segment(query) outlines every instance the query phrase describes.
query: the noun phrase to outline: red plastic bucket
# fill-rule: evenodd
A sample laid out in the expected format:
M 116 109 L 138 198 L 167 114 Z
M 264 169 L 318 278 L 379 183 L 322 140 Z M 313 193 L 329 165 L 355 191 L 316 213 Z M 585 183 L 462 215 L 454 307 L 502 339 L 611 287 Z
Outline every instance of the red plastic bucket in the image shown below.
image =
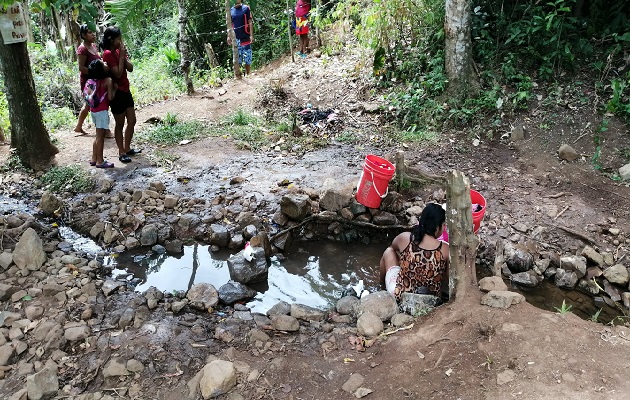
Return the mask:
M 395 166 L 387 160 L 374 155 L 367 155 L 364 162 L 363 171 L 360 178 L 355 197 L 358 202 L 369 208 L 376 208 L 380 207 L 381 202 L 388 192 L 388 185 L 395 173 Z
M 484 217 L 486 209 L 486 201 L 485 197 L 478 192 L 474 190 L 470 190 L 471 204 L 478 204 L 482 207 L 481 210 L 472 212 L 473 222 L 473 229 L 474 233 L 477 233 L 480 227 L 482 221 Z M 445 228 L 442 235 L 437 239 L 448 243 L 449 239 L 448 233 Z
M 472 212 L 473 222 L 473 230 L 475 234 L 479 230 L 480 226 L 485 214 L 486 210 L 486 199 L 478 192 L 474 190 L 470 190 L 471 204 L 477 204 L 481 206 L 481 210 Z

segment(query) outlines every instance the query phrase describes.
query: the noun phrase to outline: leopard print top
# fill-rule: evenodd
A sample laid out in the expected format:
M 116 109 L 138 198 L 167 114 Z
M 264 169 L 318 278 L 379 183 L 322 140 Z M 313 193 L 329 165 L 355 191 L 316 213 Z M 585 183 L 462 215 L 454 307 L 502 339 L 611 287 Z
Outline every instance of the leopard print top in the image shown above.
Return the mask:
M 399 301 L 403 292 L 409 292 L 413 293 L 418 287 L 426 287 L 432 295 L 440 296 L 442 278 L 447 266 L 447 261 L 441 251 L 442 243 L 435 249 L 431 250 L 427 250 L 420 247 L 418 243 L 411 241 L 399 255 L 400 263 L 400 272 L 397 278 L 396 285 L 394 292 L 395 298 Z

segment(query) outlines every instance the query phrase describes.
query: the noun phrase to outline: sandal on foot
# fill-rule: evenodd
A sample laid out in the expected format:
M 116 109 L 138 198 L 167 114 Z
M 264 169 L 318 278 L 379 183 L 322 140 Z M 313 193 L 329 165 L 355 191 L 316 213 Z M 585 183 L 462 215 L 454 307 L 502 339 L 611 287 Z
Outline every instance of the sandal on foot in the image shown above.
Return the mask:
M 96 162 L 94 161 L 90 161 L 89 164 L 91 166 L 95 166 L 96 164 Z
M 127 153 L 126 151 L 126 155 L 131 156 L 133 156 L 142 153 L 142 150 L 132 149 L 130 149 Z
M 106 161 L 101 164 L 94 165 L 97 167 L 95 168 L 114 168 L 114 164 Z
M 124 154 L 119 156 L 119 160 L 124 163 L 128 163 L 132 161 L 130 157 Z

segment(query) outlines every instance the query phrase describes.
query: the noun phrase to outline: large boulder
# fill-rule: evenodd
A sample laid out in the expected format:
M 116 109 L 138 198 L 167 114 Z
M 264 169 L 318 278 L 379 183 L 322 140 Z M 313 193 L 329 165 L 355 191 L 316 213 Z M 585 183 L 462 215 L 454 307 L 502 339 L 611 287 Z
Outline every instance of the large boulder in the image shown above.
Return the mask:
M 281 200 L 280 205 L 281 212 L 288 216 L 290 218 L 296 220 L 302 220 L 311 214 L 311 205 L 310 200 L 308 195 L 300 194 L 288 194 L 283 196 Z
M 627 284 L 629 280 L 629 276 L 628 271 L 624 265 L 620 264 L 616 264 L 608 268 L 603 271 L 603 276 L 611 283 L 617 284 L 623 286 Z
M 28 228 L 22 235 L 19 241 L 16 245 L 13 254 L 13 263 L 21 269 L 25 268 L 32 271 L 38 270 L 46 261 L 46 256 L 41 238 L 39 237 L 34 229 Z
M 246 286 L 238 282 L 230 280 L 225 284 L 220 287 L 218 291 L 219 295 L 219 299 L 224 303 L 229 305 L 241 300 L 249 299 L 255 297 L 257 293 L 257 291 Z
M 517 246 L 513 246 L 510 242 L 506 242 L 504 249 L 504 253 L 505 261 L 510 271 L 515 272 L 524 272 L 529 270 L 533 267 L 534 263 L 533 257 L 530 253 L 523 249 Z
M 349 185 L 341 186 L 334 178 L 327 178 L 324 182 L 321 188 L 319 205 L 321 209 L 336 212 L 349 205 L 352 195 L 352 189 Z
M 382 320 L 377 316 L 370 312 L 365 312 L 358 318 L 357 323 L 357 332 L 361 335 L 369 337 L 375 336 L 379 334 L 383 331 L 384 327 Z
M 214 307 L 218 304 L 219 298 L 219 294 L 215 287 L 208 283 L 197 283 L 199 284 L 194 284 L 188 292 L 186 296 L 190 303 L 191 307 L 201 310 L 208 310 Z
M 231 279 L 235 281 L 243 284 L 259 282 L 266 280 L 268 272 L 268 266 L 264 248 L 258 247 L 252 247 L 253 255 L 252 261 L 247 261 L 244 257 L 244 250 L 238 253 L 229 257 L 227 263 Z
M 45 191 L 42 195 L 39 206 L 43 214 L 47 216 L 53 216 L 61 212 L 59 211 L 63 206 L 62 200 L 57 197 L 53 194 L 47 191 Z
M 217 397 L 228 392 L 236 385 L 237 381 L 236 368 L 232 362 L 221 360 L 214 360 L 204 366 L 202 375 L 199 383 L 202 395 L 204 399 L 208 399 Z
M 499 308 L 504 309 L 508 308 L 512 305 L 520 303 L 526 300 L 525 299 L 524 296 L 518 293 L 509 291 L 490 291 L 481 298 L 481 304 L 489 306 L 495 308 Z
M 560 267 L 566 271 L 574 271 L 578 279 L 585 276 L 587 271 L 587 259 L 583 256 L 578 256 L 573 255 L 569 256 L 565 256 L 560 258 Z
M 27 391 L 28 399 L 33 400 L 48 399 L 56 395 L 59 388 L 59 382 L 56 370 L 50 367 L 47 367 L 34 374 L 27 377 Z
M 358 309 L 360 315 L 366 312 L 370 312 L 378 317 L 383 321 L 387 321 L 398 312 L 398 306 L 394 297 L 388 291 L 380 291 L 378 292 L 372 293 L 365 296 L 361 299 Z

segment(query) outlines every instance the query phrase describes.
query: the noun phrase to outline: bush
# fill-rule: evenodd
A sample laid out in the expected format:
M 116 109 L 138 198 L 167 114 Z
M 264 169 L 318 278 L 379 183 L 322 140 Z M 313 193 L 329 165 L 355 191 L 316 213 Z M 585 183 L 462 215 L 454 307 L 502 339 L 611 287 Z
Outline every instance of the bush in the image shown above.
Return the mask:
M 65 191 L 70 191 L 76 193 L 83 192 L 87 192 L 93 189 L 95 185 L 95 181 L 88 171 L 87 171 L 77 164 L 63 167 L 53 167 L 44 174 L 41 178 L 41 182 L 51 191 L 55 193 L 61 193 Z

